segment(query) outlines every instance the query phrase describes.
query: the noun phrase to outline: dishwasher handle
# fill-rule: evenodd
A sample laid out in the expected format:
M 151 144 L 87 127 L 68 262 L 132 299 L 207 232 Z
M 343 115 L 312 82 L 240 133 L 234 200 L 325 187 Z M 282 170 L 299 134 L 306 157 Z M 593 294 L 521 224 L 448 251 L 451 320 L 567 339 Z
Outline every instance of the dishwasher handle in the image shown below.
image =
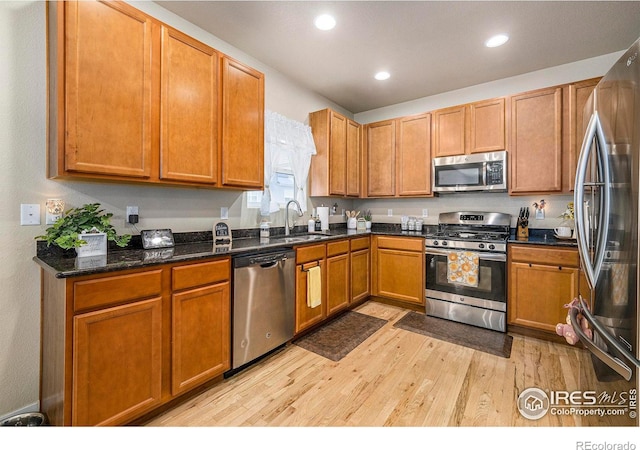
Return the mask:
M 239 268 L 253 266 L 260 266 L 264 268 L 272 267 L 281 261 L 285 261 L 290 258 L 294 258 L 295 254 L 293 251 L 283 251 L 281 252 L 274 252 L 263 254 L 257 254 L 234 257 L 234 268 Z

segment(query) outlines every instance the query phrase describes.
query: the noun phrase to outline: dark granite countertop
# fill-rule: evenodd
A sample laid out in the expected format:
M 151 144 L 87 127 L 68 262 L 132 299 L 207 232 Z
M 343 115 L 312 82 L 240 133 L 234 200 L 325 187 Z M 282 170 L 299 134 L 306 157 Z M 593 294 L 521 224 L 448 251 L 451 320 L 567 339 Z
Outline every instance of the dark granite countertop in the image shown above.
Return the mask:
M 577 248 L 577 243 L 575 239 L 562 239 L 556 238 L 552 229 L 529 229 L 529 237 L 525 239 L 519 238 L 516 236 L 515 229 L 513 229 L 509 239 L 508 243 L 519 244 L 544 245 L 562 247 L 570 247 Z
M 64 278 L 110 272 L 178 262 L 196 261 L 217 256 L 236 255 L 265 252 L 270 250 L 288 248 L 356 236 L 371 235 L 370 231 L 347 230 L 346 226 L 339 226 L 326 232 L 318 233 L 303 233 L 301 227 L 294 230 L 290 236 L 284 236 L 283 230 L 274 229 L 270 238 L 262 239 L 258 237 L 258 230 L 242 230 L 234 231 L 231 245 L 215 246 L 211 232 L 174 233 L 175 247 L 149 250 L 143 250 L 139 236 L 134 236 L 127 248 L 119 248 L 110 242 L 107 255 L 81 258 L 63 251 L 56 247 L 47 247 L 44 241 L 37 241 L 37 253 L 33 259 L 46 270 L 52 271 L 57 278 Z
M 276 249 L 305 245 L 332 240 L 372 234 L 423 238 L 436 231 L 436 226 L 425 226 L 422 231 L 402 231 L 399 224 L 374 224 L 371 231 L 348 230 L 344 224 L 332 225 L 328 232 L 314 233 L 311 238 L 304 240 L 304 236 L 309 236 L 305 227 L 297 227 L 290 236 L 285 236 L 282 228 L 272 229 L 270 238 L 259 239 L 257 229 L 245 230 L 233 230 L 232 246 L 214 246 L 212 232 L 174 233 L 175 247 L 151 250 L 143 250 L 139 236 L 134 236 L 129 246 L 123 249 L 109 243 L 108 254 L 103 256 L 79 258 L 67 255 L 57 247 L 47 247 L 44 241 L 37 241 L 37 255 L 32 259 L 46 270 L 52 271 L 59 278 L 65 278 L 139 268 L 162 264 L 193 261 L 219 256 L 258 253 Z M 552 230 L 532 229 L 527 240 L 517 240 L 513 230 L 508 243 L 546 245 L 568 247 L 576 247 L 576 240 L 561 240 L 554 237 Z

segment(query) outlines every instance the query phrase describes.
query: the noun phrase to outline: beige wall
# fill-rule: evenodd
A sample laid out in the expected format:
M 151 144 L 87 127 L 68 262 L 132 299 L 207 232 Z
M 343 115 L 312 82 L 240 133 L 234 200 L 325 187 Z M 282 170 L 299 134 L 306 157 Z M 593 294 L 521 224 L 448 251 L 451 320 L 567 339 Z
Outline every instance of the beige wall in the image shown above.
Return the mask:
M 258 219 L 254 212 L 248 213 L 242 210 L 242 195 L 234 192 L 180 188 L 170 188 L 47 180 L 45 174 L 46 128 L 46 70 L 45 3 L 38 1 L 2 1 L 0 5 L 0 152 L 0 252 L 3 261 L 0 267 L 0 381 L 0 418 L 18 412 L 38 409 L 40 296 L 39 267 L 31 260 L 35 253 L 34 237 L 44 232 L 46 226 L 19 226 L 19 207 L 21 203 L 39 203 L 43 209 L 46 198 L 61 197 L 71 206 L 79 206 L 88 202 L 100 202 L 106 210 L 114 213 L 114 224 L 119 232 L 132 232 L 124 224 L 124 210 L 127 205 L 139 205 L 141 220 L 137 228 L 170 228 L 177 232 L 208 230 L 219 215 L 221 207 L 230 207 L 231 226 L 249 226 Z M 351 113 L 293 83 L 277 72 L 151 2 L 134 2 L 135 6 L 165 22 L 264 72 L 266 76 L 266 107 L 295 120 L 306 122 L 308 112 L 331 107 L 351 117 Z M 428 207 L 431 215 L 454 204 L 457 209 L 477 204 L 478 197 L 461 196 L 448 205 L 444 198 L 424 200 L 357 201 L 359 205 L 385 211 L 390 206 L 399 214 Z M 389 114 L 393 117 L 408 113 L 410 107 L 404 104 L 393 108 L 361 114 L 361 119 Z M 482 87 L 469 89 L 473 97 L 485 98 L 495 95 Z M 444 102 L 457 104 L 472 96 L 454 95 Z M 534 76 L 538 85 L 552 84 L 542 72 Z M 421 99 L 416 106 L 422 111 L 431 109 L 430 102 Z M 591 71 L 580 69 L 574 79 L 592 77 Z M 339 200 L 339 209 L 351 209 L 352 201 Z M 334 203 L 332 199 L 312 199 L 313 205 Z M 274 225 L 283 225 L 281 214 L 273 216 Z M 511 209 L 520 204 L 520 199 L 509 199 Z

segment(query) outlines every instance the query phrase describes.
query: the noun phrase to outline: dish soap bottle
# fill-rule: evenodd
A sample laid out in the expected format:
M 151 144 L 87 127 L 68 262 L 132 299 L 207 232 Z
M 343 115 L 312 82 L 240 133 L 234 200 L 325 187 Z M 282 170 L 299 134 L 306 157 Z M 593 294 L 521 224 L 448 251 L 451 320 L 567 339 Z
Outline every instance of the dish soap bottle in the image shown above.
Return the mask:
M 269 221 L 268 223 L 267 219 L 263 219 L 260 224 L 259 229 L 260 227 L 260 238 L 269 238 L 270 232 Z
M 319 217 L 320 216 L 316 216 L 315 221 L 315 231 L 322 231 L 321 222 L 321 221 Z
M 315 221 L 313 218 L 313 216 L 310 216 L 310 218 L 308 222 L 308 232 L 310 233 L 315 231 Z

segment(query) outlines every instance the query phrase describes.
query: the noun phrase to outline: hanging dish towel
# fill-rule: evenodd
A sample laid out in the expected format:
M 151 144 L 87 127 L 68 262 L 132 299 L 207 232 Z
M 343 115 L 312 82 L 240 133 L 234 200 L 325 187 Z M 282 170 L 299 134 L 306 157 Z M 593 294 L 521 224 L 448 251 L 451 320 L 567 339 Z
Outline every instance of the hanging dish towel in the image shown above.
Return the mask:
M 307 271 L 307 306 L 311 308 L 315 308 L 321 304 L 321 270 L 320 266 L 316 266 L 311 268 Z
M 447 276 L 448 282 L 467 286 L 476 287 L 478 286 L 479 264 L 479 257 L 477 253 L 465 251 L 457 251 L 451 252 L 447 255 Z

